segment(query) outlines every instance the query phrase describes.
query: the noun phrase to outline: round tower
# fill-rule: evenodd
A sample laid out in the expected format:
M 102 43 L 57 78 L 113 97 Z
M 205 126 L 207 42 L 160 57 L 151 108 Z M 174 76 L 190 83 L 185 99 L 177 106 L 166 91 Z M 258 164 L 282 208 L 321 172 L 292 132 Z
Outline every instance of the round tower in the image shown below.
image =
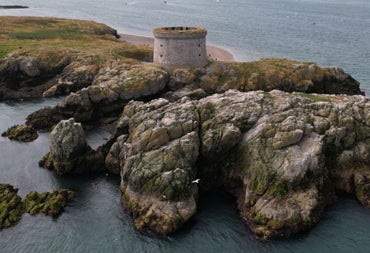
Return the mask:
M 161 27 L 153 30 L 154 38 L 154 62 L 166 68 L 179 67 L 202 67 L 207 64 L 206 39 L 207 31 L 205 28 L 197 27 Z

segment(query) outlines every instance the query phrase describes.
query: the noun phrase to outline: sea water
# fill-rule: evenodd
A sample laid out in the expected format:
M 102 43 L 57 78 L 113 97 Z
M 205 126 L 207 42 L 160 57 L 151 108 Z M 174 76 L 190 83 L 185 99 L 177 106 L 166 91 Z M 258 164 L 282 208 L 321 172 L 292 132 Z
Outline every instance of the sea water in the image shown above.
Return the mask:
M 45 191 L 66 187 L 77 191 L 77 198 L 58 219 L 39 215 L 31 218 L 27 213 L 16 226 L 0 231 L 0 252 L 199 252 L 370 252 L 370 210 L 362 207 L 357 201 L 343 196 L 332 206 L 327 209 L 320 223 L 308 232 L 288 240 L 274 240 L 266 243 L 258 241 L 245 225 L 239 216 L 233 198 L 217 190 L 201 195 L 197 214 L 182 230 L 168 237 L 160 237 L 150 233 L 142 233 L 135 230 L 131 219 L 120 207 L 119 178 L 111 175 L 101 174 L 86 176 L 58 176 L 54 173 L 38 167 L 37 162 L 48 150 L 50 142 L 47 133 L 41 133 L 36 141 L 26 144 L 0 138 L 0 183 L 9 183 L 19 188 L 19 193 L 23 198 L 30 190 Z M 369 67 L 370 47 L 370 1 L 366 0 L 185 0 L 162 0 L 105 0 L 63 0 L 55 1 L 33 0 L 0 0 L 0 5 L 13 4 L 27 5 L 31 9 L 13 10 L 0 10 L 0 15 L 49 16 L 95 20 L 110 25 L 120 32 L 149 36 L 153 27 L 182 25 L 191 26 L 203 26 L 208 28 L 208 42 L 229 49 L 239 61 L 248 61 L 266 57 L 281 57 L 317 63 L 321 66 L 339 66 L 361 82 L 361 88 L 370 96 L 370 71 Z M 23 123 L 28 114 L 42 107 L 55 105 L 60 99 L 39 99 L 20 102 L 0 102 L 0 133 L 15 124 Z M 108 133 L 96 130 L 88 133 L 89 144 L 96 147 L 109 137 Z

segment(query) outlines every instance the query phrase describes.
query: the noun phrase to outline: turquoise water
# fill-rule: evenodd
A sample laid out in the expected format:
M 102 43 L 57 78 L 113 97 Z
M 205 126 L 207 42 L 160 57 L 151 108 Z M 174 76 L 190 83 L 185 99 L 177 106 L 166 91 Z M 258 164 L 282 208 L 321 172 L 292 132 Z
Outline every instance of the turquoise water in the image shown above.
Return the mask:
M 79 177 L 73 176 L 61 177 L 38 167 L 37 162 L 48 150 L 49 144 L 48 133 L 41 133 L 37 140 L 28 144 L 13 142 L 0 137 L 0 183 L 8 183 L 17 186 L 22 197 L 31 190 L 48 191 L 57 188 L 68 187 L 77 191 L 78 197 L 57 220 L 42 216 L 31 217 L 26 214 L 18 225 L 0 232 L 0 252 L 141 252 L 331 252 L 370 252 L 370 210 L 362 207 L 354 200 L 344 196 L 328 209 L 321 222 L 308 233 L 289 240 L 276 240 L 265 243 L 256 240 L 238 216 L 234 199 L 218 190 L 201 196 L 198 213 L 184 229 L 169 237 L 164 238 L 148 233 L 141 233 L 134 230 L 131 219 L 123 212 L 119 202 L 118 178 L 103 174 Z M 197 0 L 167 0 L 167 5 L 161 1 L 109 0 L 105 1 L 89 0 L 61 0 L 57 2 L 41 0 L 1 0 L 0 4 L 21 4 L 31 6 L 26 10 L 0 10 L 0 15 L 32 15 L 90 19 L 105 23 L 123 32 L 150 36 L 152 27 L 168 25 L 202 25 L 209 29 L 208 41 L 231 50 L 239 60 L 253 60 L 263 57 L 283 57 L 316 62 L 323 66 L 337 65 L 343 68 L 361 82 L 362 88 L 370 95 L 369 55 L 370 51 L 370 1 L 318 0 Z M 44 106 L 56 104 L 58 99 L 41 99 L 24 102 L 14 102 L 0 103 L 0 133 L 15 123 L 23 123 L 26 115 Z M 108 137 L 108 133 L 99 130 L 87 133 L 90 145 L 96 147 Z

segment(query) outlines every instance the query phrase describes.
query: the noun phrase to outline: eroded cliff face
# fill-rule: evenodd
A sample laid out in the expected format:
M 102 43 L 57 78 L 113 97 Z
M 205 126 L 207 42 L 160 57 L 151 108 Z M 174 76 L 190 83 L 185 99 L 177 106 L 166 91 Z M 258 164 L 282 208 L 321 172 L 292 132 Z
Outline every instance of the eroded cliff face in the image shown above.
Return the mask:
M 333 200 L 336 190 L 345 190 L 356 195 L 365 206 L 369 204 L 370 136 L 370 100 L 362 96 L 309 95 L 300 93 L 287 93 L 275 90 L 271 92 L 250 92 L 246 93 L 230 90 L 224 93 L 212 95 L 199 100 L 191 100 L 186 97 L 174 102 L 163 99 L 157 99 L 147 103 L 139 102 L 130 102 L 125 108 L 120 121 L 129 130 L 111 147 L 110 158 L 105 161 L 109 167 L 121 170 L 122 204 L 132 213 L 137 229 L 149 228 L 157 232 L 166 234 L 174 231 L 194 214 L 196 207 L 197 185 L 192 181 L 199 177 L 201 186 L 223 186 L 238 197 L 238 205 L 242 216 L 256 235 L 266 239 L 273 237 L 285 237 L 308 229 L 318 222 L 326 206 Z
M 128 124 L 129 138 L 123 143 L 125 147 L 118 158 L 121 164 L 121 189 L 123 193 L 122 202 L 127 209 L 133 214 L 136 228 L 150 228 L 160 233 L 166 234 L 176 230 L 193 215 L 196 211 L 197 186 L 192 182 L 196 175 L 195 164 L 197 160 L 199 149 L 198 123 L 199 119 L 194 102 L 185 98 L 177 102 L 171 103 L 164 99 L 155 100 L 146 104 L 139 102 L 131 102 L 126 106 L 122 117 Z
M 367 172 L 370 168 L 369 99 L 359 96 L 350 97 L 344 96 L 324 96 L 320 95 L 310 96 L 303 94 L 290 94 L 277 91 L 258 95 L 263 98 L 255 110 L 246 108 L 254 108 L 250 103 L 257 100 L 249 98 L 236 109 L 246 112 L 254 111 L 260 113 L 258 118 L 254 118 L 253 126 L 243 133 L 242 139 L 234 150 L 227 164 L 222 168 L 224 184 L 235 189 L 235 182 L 242 182 L 242 191 L 238 195 L 238 202 L 242 217 L 246 219 L 253 232 L 264 238 L 279 236 L 288 236 L 307 229 L 318 222 L 325 207 L 333 199 L 335 190 L 343 190 L 342 183 L 337 177 L 341 177 L 346 184 L 348 192 L 356 194 L 359 188 L 366 190 L 360 196 L 367 196 Z M 217 95 L 223 98 L 228 97 L 226 104 L 232 103 L 234 96 L 244 97 L 248 95 L 227 92 L 223 95 Z M 212 104 L 216 113 L 222 103 L 218 101 Z M 356 186 L 356 175 L 361 186 Z M 218 118 L 217 113 L 214 118 Z

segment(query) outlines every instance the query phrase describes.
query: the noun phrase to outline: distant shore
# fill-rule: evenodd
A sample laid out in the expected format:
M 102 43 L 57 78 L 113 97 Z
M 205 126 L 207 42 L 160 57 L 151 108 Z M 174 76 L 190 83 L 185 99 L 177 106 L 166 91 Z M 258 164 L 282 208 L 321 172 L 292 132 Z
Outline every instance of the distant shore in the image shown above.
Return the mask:
M 28 6 L 18 5 L 0 5 L 0 9 L 22 9 L 29 8 Z
M 224 49 L 217 46 L 211 45 L 207 45 L 207 52 L 210 57 L 210 58 L 215 59 L 222 61 L 235 61 L 235 59 L 234 55 L 230 52 Z M 146 45 L 152 47 L 153 47 L 154 39 L 149 37 L 141 36 L 126 34 L 119 34 L 120 36 L 120 40 L 128 42 L 137 45 Z

